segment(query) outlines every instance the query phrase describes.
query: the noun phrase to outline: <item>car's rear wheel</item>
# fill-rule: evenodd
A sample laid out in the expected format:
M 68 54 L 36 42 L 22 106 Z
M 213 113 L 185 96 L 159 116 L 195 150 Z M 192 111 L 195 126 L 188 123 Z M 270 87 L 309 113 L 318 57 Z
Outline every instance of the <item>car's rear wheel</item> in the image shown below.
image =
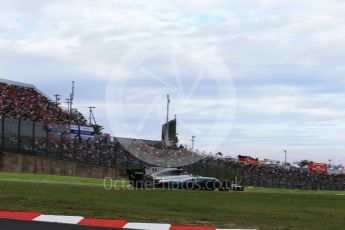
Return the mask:
M 227 191 L 231 190 L 231 183 L 226 180 L 222 181 L 221 180 L 221 185 L 219 191 Z
M 153 177 L 149 176 L 145 176 L 147 177 L 144 177 L 142 184 L 143 184 L 143 188 L 148 189 L 154 188 L 154 181 Z
M 194 182 L 190 181 L 191 182 L 186 182 L 183 187 L 187 190 L 195 190 L 196 187 Z
M 217 189 L 218 187 L 217 186 L 217 182 L 209 181 L 210 182 L 206 182 L 205 185 L 205 190 L 209 191 L 213 191 Z

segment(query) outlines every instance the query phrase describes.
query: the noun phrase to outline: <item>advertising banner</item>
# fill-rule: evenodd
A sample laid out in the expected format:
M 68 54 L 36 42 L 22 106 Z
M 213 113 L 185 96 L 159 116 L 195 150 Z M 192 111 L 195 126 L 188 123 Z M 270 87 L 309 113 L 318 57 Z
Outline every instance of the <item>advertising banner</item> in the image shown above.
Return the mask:
M 83 139 L 94 139 L 94 128 L 92 127 L 83 126 L 71 125 L 70 128 L 71 138 L 74 138 L 79 137 Z
M 251 165 L 259 165 L 259 163 L 258 159 L 255 159 L 251 157 L 245 156 L 240 156 L 242 155 L 238 156 L 238 161 L 244 164 Z
M 311 173 L 318 174 L 323 173 L 327 173 L 327 168 L 328 168 L 327 164 L 321 163 L 317 163 L 311 162 L 309 165 L 310 174 Z

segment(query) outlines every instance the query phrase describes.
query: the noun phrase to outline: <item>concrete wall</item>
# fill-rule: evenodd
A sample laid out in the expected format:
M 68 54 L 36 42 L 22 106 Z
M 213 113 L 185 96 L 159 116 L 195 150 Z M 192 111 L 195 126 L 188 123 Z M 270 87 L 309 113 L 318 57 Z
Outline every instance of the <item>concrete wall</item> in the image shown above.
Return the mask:
M 8 153 L 4 153 L 0 163 L 0 171 L 6 172 L 27 173 L 47 174 L 54 175 L 71 176 L 93 178 L 98 178 L 102 179 L 106 177 L 110 177 L 114 179 L 118 177 L 118 170 L 113 168 L 108 167 L 88 165 L 84 164 L 66 161 L 47 158 L 27 155 L 21 154 Z

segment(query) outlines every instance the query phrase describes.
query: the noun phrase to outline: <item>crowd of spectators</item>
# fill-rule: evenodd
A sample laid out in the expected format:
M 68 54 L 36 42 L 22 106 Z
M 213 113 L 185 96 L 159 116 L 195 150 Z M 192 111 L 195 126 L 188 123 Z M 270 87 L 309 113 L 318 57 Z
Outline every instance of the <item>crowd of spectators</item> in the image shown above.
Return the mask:
M 14 84 L 9 84 L 0 82 L 0 110 L 2 113 L 6 112 L 8 116 L 18 117 L 22 117 L 26 119 L 33 120 L 37 119 L 44 120 L 48 123 L 59 122 L 71 123 L 78 124 L 82 124 L 86 122 L 80 117 L 65 111 L 54 102 L 53 102 L 43 95 L 33 87 L 29 87 L 21 86 Z
M 178 147 L 170 146 L 172 147 L 164 147 L 160 144 L 154 146 L 146 143 L 146 141 L 133 139 L 128 146 L 124 143 L 124 147 L 136 157 L 142 160 L 151 164 L 166 167 L 176 167 L 188 165 L 201 160 L 204 156 L 198 152 L 187 148 L 181 145 Z
M 307 189 L 341 190 L 345 190 L 345 174 L 336 174 L 310 173 L 307 168 L 274 164 L 268 164 L 245 163 L 236 158 L 228 158 L 212 155 L 206 155 L 181 146 L 175 149 L 163 149 L 157 145 L 151 145 L 143 141 L 130 139 L 130 145 L 125 146 L 123 142 L 105 140 L 104 136 L 98 136 L 94 140 L 72 139 L 67 135 L 63 138 L 56 138 L 48 139 L 44 137 L 35 138 L 34 151 L 33 150 L 32 138 L 22 138 L 20 148 L 25 153 L 30 153 L 64 160 L 110 167 L 135 168 L 156 165 L 163 167 L 172 167 L 183 166 L 189 172 L 193 174 L 234 180 L 236 178 L 243 184 L 248 186 L 263 187 Z M 13 147 L 18 142 L 17 136 L 9 137 L 8 141 L 13 142 Z
M 345 190 L 345 174 L 339 174 L 317 173 L 312 173 L 305 167 L 301 167 L 281 165 L 246 163 L 244 163 L 238 159 L 230 159 L 219 157 L 209 156 L 197 163 L 195 168 L 197 169 L 195 173 L 206 173 L 205 166 L 208 170 L 217 168 L 217 171 L 213 171 L 213 176 L 216 176 L 226 178 L 237 178 L 243 184 L 258 187 L 291 188 L 298 189 L 312 189 L 335 190 Z
M 231 159 L 198 152 L 183 146 L 163 147 L 159 142 L 151 143 L 142 140 L 128 139 L 111 139 L 104 135 L 97 136 L 93 139 L 86 140 L 79 138 L 70 138 L 68 124 L 75 124 L 84 125 L 86 121 L 83 117 L 71 115 L 34 88 L 0 82 L 0 111 L 15 119 L 21 117 L 30 120 L 38 119 L 43 126 L 47 135 L 34 137 L 24 136 L 18 139 L 18 135 L 5 135 L 5 142 L 1 144 L 24 152 L 71 161 L 113 167 L 141 167 L 148 163 L 152 165 L 167 167 L 174 167 L 185 166 L 194 173 L 205 176 L 213 176 L 226 179 L 237 178 L 247 185 L 267 187 L 278 187 L 308 189 L 322 189 L 345 190 L 345 174 L 323 174 L 311 173 L 304 168 L 284 165 L 284 167 L 273 164 L 260 164 L 259 160 L 246 156 L 240 156 L 236 159 Z M 59 134 L 52 134 L 54 129 L 60 129 Z M 60 123 L 60 128 L 57 127 L 56 123 Z
M 288 188 L 293 189 L 312 189 L 335 190 L 345 190 L 345 174 L 340 174 L 316 173 L 311 173 L 307 167 L 300 167 L 297 165 L 287 164 L 283 164 L 265 159 L 265 161 L 259 161 L 259 159 L 248 156 L 240 156 L 237 158 L 227 158 L 216 155 L 211 155 L 195 151 L 181 146 L 177 148 L 162 149 L 160 145 L 151 145 L 141 140 L 132 140 L 129 145 L 123 146 L 128 150 L 136 157 L 152 164 L 166 167 L 185 166 L 184 168 L 191 173 L 206 176 L 211 176 L 224 179 L 237 179 L 243 184 L 248 186 L 263 187 Z

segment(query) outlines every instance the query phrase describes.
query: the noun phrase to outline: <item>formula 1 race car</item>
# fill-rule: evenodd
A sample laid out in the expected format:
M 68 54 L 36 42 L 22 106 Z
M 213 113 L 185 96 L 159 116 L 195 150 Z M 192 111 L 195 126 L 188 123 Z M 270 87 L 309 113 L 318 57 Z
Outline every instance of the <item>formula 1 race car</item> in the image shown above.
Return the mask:
M 133 187 L 138 188 L 156 188 L 179 189 L 203 190 L 207 190 L 214 191 L 212 190 L 227 191 L 232 189 L 233 185 L 227 181 L 223 181 L 216 178 L 208 177 L 194 176 L 189 174 L 178 168 L 167 168 L 169 169 L 164 169 L 157 172 L 149 173 L 147 174 L 145 169 L 143 170 L 128 170 L 129 180 Z

